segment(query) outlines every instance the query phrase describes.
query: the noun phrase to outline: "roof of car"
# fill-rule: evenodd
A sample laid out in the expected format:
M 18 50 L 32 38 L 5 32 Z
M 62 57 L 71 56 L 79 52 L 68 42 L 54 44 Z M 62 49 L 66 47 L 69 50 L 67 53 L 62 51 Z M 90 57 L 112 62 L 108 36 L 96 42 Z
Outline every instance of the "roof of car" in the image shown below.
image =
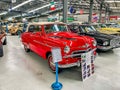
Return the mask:
M 56 24 L 54 23 L 59 24 L 66 24 L 62 22 L 31 22 L 33 23 L 29 23 L 29 25 L 38 25 L 51 24 Z

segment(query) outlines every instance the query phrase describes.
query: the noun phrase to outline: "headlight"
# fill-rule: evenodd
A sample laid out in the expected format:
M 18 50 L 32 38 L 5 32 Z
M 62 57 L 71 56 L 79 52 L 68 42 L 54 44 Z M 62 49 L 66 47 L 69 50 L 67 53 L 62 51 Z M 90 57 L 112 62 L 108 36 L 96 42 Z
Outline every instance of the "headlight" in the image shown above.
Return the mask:
M 106 46 L 110 43 L 107 41 L 106 41 L 102 44 L 105 46 Z
M 96 46 L 97 44 L 96 40 L 93 41 L 93 46 Z
M 69 53 L 70 49 L 70 47 L 69 46 L 65 46 L 64 51 L 65 53 Z

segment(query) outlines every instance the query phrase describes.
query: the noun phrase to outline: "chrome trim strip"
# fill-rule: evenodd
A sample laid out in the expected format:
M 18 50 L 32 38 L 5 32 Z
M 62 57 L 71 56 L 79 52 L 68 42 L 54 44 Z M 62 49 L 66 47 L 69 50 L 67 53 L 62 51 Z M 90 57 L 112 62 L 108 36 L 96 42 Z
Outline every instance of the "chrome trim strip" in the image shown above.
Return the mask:
M 83 54 L 85 53 L 81 53 L 79 54 L 75 54 L 63 56 L 63 58 L 68 58 L 78 56 L 82 54 Z M 96 48 L 90 51 L 92 51 L 92 52 L 96 50 Z

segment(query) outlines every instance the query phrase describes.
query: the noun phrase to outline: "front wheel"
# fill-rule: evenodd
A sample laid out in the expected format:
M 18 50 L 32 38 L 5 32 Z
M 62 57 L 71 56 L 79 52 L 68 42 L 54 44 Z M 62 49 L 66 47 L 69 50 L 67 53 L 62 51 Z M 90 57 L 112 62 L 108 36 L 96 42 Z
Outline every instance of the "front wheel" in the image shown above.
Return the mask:
M 3 50 L 3 46 L 0 46 L 0 57 L 2 57 L 4 55 Z
M 30 52 L 30 50 L 25 44 L 24 47 L 25 52 Z
M 55 74 L 56 70 L 55 63 L 54 63 L 52 59 L 53 59 L 51 54 L 49 54 L 48 59 L 47 57 L 49 66 L 53 73 L 54 72 Z M 58 73 L 59 73 L 63 70 L 61 68 L 58 68 Z

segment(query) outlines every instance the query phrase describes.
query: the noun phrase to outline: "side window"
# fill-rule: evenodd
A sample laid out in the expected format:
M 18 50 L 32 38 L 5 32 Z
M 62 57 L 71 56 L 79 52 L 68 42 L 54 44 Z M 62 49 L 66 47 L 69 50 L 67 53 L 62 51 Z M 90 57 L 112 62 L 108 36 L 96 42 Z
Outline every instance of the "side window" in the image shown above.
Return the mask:
M 48 33 L 52 32 L 55 28 L 54 29 L 53 25 L 45 25 L 44 28 L 46 33 Z
M 35 32 L 42 31 L 41 28 L 41 26 L 37 25 L 33 25 L 29 26 L 28 32 Z
M 42 31 L 41 28 L 41 26 L 39 25 L 35 25 L 34 28 L 34 32 Z
M 28 32 L 34 32 L 34 25 L 30 25 L 28 29 Z
M 84 26 L 83 26 L 78 29 L 80 29 L 80 33 L 83 33 L 88 32 L 86 31 Z

